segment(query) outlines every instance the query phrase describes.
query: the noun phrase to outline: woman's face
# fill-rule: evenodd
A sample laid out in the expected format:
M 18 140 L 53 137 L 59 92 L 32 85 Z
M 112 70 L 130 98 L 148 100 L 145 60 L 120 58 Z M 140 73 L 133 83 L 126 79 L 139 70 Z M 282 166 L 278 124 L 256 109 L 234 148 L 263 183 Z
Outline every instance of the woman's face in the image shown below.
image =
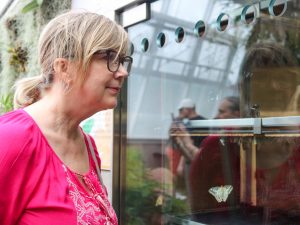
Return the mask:
M 82 86 L 77 81 L 78 89 L 78 94 L 80 95 L 76 101 L 82 101 L 84 107 L 87 107 L 97 111 L 114 108 L 117 104 L 117 97 L 123 84 L 124 80 L 128 75 L 126 69 L 120 63 L 119 69 L 115 72 L 111 72 L 107 67 L 107 58 L 103 54 L 101 55 L 95 54 L 92 58 L 91 62 L 88 68 L 87 73 L 86 79 Z
M 295 93 L 297 86 L 297 73 L 291 73 L 289 67 L 282 68 L 278 68 L 256 69 L 253 73 L 250 85 L 250 97 L 251 105 L 256 104 L 260 106 L 261 114 L 262 117 L 267 116 L 281 116 L 288 115 L 292 112 L 288 109 L 290 101 Z

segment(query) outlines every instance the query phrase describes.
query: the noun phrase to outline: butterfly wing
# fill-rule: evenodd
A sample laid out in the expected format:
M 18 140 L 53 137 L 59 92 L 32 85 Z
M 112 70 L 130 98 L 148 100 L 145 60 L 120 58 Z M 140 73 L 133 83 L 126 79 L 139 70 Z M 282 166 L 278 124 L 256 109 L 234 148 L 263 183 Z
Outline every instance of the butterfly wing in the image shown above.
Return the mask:
M 222 187 L 222 199 L 225 203 L 229 195 L 233 189 L 234 188 L 230 185 L 226 185 Z
M 213 187 L 209 189 L 209 193 L 213 195 L 217 201 L 218 202 L 220 202 L 218 203 L 222 202 L 221 193 L 220 187 Z
M 226 202 L 227 199 L 229 195 L 233 189 L 234 188 L 230 185 L 226 185 L 224 186 L 219 186 L 210 188 L 208 192 L 214 196 L 218 203 L 223 202 L 221 201 Z

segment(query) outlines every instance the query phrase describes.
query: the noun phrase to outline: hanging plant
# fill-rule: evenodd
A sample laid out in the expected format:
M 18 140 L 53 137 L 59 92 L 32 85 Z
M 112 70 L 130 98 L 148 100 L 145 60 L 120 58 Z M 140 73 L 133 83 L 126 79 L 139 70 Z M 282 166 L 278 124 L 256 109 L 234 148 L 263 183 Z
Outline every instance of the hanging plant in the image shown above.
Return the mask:
M 18 36 L 19 32 L 18 30 L 18 26 L 16 16 L 8 18 L 7 18 L 5 22 L 5 27 L 7 28 L 9 35 L 12 40 L 16 40 Z
M 13 47 L 9 48 L 8 53 L 9 51 L 10 55 L 9 64 L 14 67 L 17 72 L 25 72 L 26 70 L 26 66 L 28 59 L 28 54 L 27 50 L 22 48 L 21 46 L 16 46 L 18 47 Z
M 32 1 L 27 4 L 27 5 L 23 7 L 22 12 L 22 13 L 26 13 L 38 8 L 42 5 L 44 0 L 32 0 Z
M 44 0 L 42 5 L 40 7 L 38 14 L 39 16 L 37 17 L 38 21 L 42 24 L 44 24 L 48 23 L 48 21 L 55 17 L 58 13 L 58 12 L 62 12 L 66 10 L 71 8 L 71 5 L 72 1 L 70 0 L 62 0 L 64 1 L 58 0 Z

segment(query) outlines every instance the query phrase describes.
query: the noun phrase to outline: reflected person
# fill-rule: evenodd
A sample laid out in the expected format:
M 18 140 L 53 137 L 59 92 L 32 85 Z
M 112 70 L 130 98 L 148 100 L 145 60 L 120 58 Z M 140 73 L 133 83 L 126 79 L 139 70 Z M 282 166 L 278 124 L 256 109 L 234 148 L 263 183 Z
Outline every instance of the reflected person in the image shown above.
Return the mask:
M 167 154 L 171 170 L 173 173 L 177 189 L 181 189 L 186 197 L 189 189 L 187 178 L 189 171 L 190 163 L 193 156 L 188 152 L 174 140 L 171 135 L 170 140 L 171 144 L 167 149 Z M 190 127 L 190 120 L 202 120 L 206 118 L 202 116 L 196 111 L 196 106 L 194 101 L 189 98 L 185 98 L 179 103 L 178 110 L 179 116 L 173 120 L 170 131 L 172 135 L 172 129 L 175 128 L 175 130 L 178 126 L 184 129 L 187 133 L 192 134 L 194 129 Z M 205 137 L 195 135 L 191 135 L 190 139 L 193 145 L 199 146 Z
M 276 220 L 283 224 L 293 224 L 294 219 L 300 217 L 300 156 L 299 139 L 297 135 L 290 131 L 291 127 L 280 128 L 274 135 L 258 136 L 254 138 L 243 138 L 242 145 L 245 152 L 253 152 L 256 156 L 256 164 L 247 159 L 247 163 L 255 170 L 255 179 L 250 182 L 256 182 L 256 189 L 250 192 L 246 190 L 242 194 L 247 197 L 243 200 L 254 206 L 258 206 L 264 209 L 265 224 Z M 254 107 L 256 111 L 255 116 L 265 117 L 284 116 L 299 115 L 299 109 L 298 104 L 294 102 L 298 87 L 299 81 L 299 67 L 296 59 L 289 50 L 278 43 L 261 43 L 253 45 L 246 55 L 244 61 L 241 71 L 241 113 L 242 117 L 251 117 Z M 248 197 L 252 195 L 251 199 Z
M 238 188 L 235 188 L 233 193 L 229 196 L 229 202 L 236 202 L 239 197 L 239 147 L 233 139 L 229 138 L 222 138 L 218 135 L 211 135 L 205 138 L 199 146 L 194 145 L 190 136 L 186 130 L 182 129 L 177 133 L 181 135 L 176 137 L 176 141 L 192 156 L 190 170 L 188 176 L 188 180 L 190 189 L 189 198 L 192 212 L 195 212 L 203 210 L 210 210 L 227 206 L 227 203 L 219 203 L 215 197 L 209 193 L 209 189 L 213 187 L 223 186 L 227 184 Z M 218 106 L 218 113 L 215 118 L 226 119 L 239 117 L 239 98 L 235 96 L 231 96 L 223 99 Z M 231 161 L 227 165 L 229 172 L 224 170 L 224 163 L 228 161 Z
M 240 168 L 239 146 L 236 139 L 232 137 L 221 136 L 217 134 L 210 135 L 204 139 L 191 164 L 189 176 L 189 180 L 191 192 L 190 203 L 192 212 L 195 212 L 203 210 L 212 210 L 236 206 L 239 202 Z M 239 97 L 233 96 L 228 96 L 221 101 L 218 107 L 218 112 L 215 119 L 226 119 L 239 118 L 240 116 L 239 103 Z M 226 186 L 233 188 L 225 199 L 219 200 L 217 196 L 209 192 L 214 188 L 221 188 Z

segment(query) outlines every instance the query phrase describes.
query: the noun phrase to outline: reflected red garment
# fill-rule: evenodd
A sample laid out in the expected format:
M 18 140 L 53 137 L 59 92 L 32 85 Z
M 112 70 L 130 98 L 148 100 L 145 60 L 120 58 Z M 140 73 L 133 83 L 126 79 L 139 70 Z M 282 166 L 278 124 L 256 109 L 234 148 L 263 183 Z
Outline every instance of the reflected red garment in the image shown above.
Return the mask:
M 168 159 L 169 163 L 169 167 L 173 175 L 176 176 L 177 174 L 177 170 L 178 164 L 179 166 L 180 159 L 182 155 L 180 151 L 180 150 L 172 148 L 171 145 L 168 145 L 166 151 L 166 152 Z
M 200 147 L 200 151 L 196 155 L 194 159 L 191 163 L 189 178 L 190 184 L 190 194 L 191 208 L 193 212 L 212 209 L 222 208 L 234 205 L 239 202 L 240 186 L 240 169 L 239 146 L 229 138 L 225 139 L 225 144 L 223 147 L 219 136 L 209 136 L 204 139 Z M 209 188 L 225 185 L 232 185 L 233 189 L 226 202 L 219 203 L 214 196 L 209 193 Z
M 93 222 L 86 221 L 82 222 L 77 221 L 79 211 L 74 204 L 74 198 L 69 194 L 72 194 L 62 162 L 56 155 L 49 145 L 39 128 L 28 114 L 24 110 L 20 109 L 4 115 L 0 117 L 0 224 L 11 225 L 30 225 L 41 224 L 45 225 L 62 224 L 66 225 L 89 224 L 101 224 L 101 221 Z M 95 171 L 95 166 L 90 158 L 91 171 Z M 94 213 L 85 211 L 87 218 Z M 92 139 L 92 144 L 96 150 L 95 144 Z M 98 155 L 96 153 L 99 163 L 101 162 Z M 102 209 L 101 214 L 106 214 Z
M 231 205 L 230 200 L 226 203 L 218 203 L 213 196 L 208 193 L 209 187 L 224 185 L 228 185 L 228 178 L 225 176 L 229 171 L 232 175 L 232 183 L 234 192 L 229 195 L 233 198 L 233 202 L 239 203 L 240 172 L 239 159 L 239 145 L 229 141 L 227 144 L 227 148 L 230 152 L 229 157 L 231 165 L 230 167 L 225 163 L 224 158 L 221 153 L 222 149 L 224 148 L 220 142 L 220 137 L 216 136 L 208 136 L 203 142 L 200 149 L 201 149 L 192 162 L 190 171 L 191 205 L 193 212 L 203 210 L 223 208 Z M 266 175 L 272 172 L 270 169 L 257 169 L 256 172 L 257 196 L 257 206 L 264 207 L 269 210 L 270 217 L 275 217 L 281 214 L 288 214 L 291 216 L 300 215 L 300 148 L 296 148 L 289 159 L 275 170 L 275 176 L 273 177 L 271 182 L 267 182 Z M 225 166 L 231 169 L 226 171 Z
M 271 210 L 275 210 L 285 211 L 291 213 L 300 213 L 300 148 L 298 148 L 293 151 L 293 153 L 289 159 L 279 167 L 275 168 L 276 173 L 274 177 L 271 182 L 267 182 L 266 174 L 273 172 L 269 169 L 257 169 L 256 173 L 257 185 L 257 204 L 268 208 Z

